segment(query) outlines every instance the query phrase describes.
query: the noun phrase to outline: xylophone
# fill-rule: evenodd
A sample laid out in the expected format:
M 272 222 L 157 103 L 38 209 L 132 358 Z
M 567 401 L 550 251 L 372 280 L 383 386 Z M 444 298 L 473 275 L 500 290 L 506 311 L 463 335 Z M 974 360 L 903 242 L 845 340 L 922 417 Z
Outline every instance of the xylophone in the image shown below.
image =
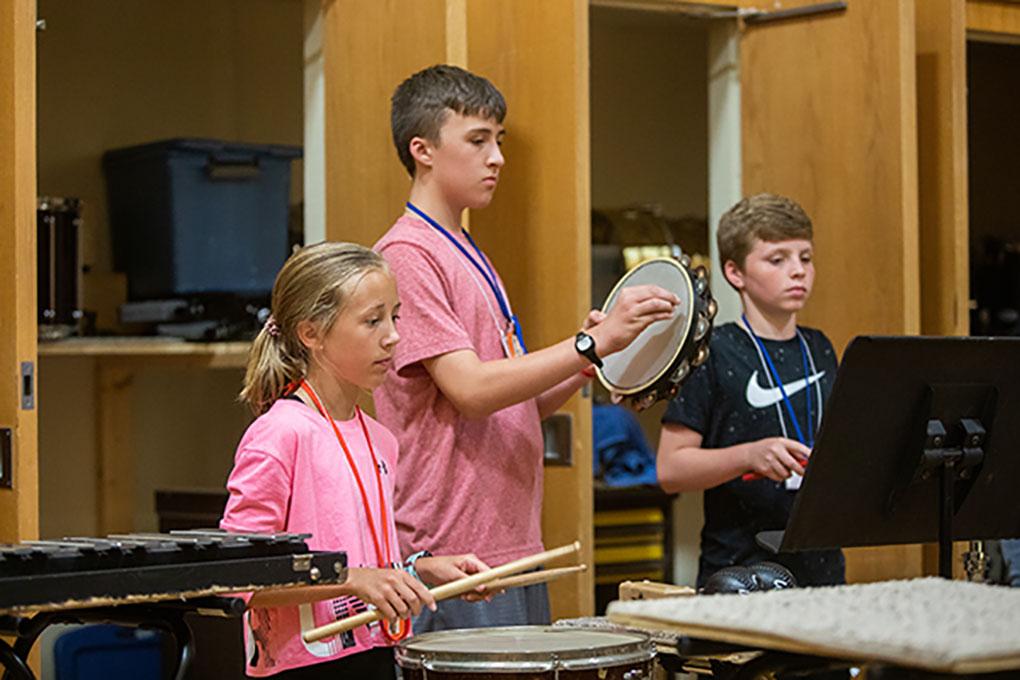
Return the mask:
M 0 545 L 0 634 L 17 636 L 13 647 L 0 639 L 0 665 L 7 669 L 2 678 L 33 678 L 24 661 L 39 634 L 52 623 L 104 621 L 165 629 L 174 636 L 179 651 L 177 678 L 183 677 L 191 655 L 191 635 L 183 615 L 188 612 L 238 617 L 245 609 L 244 599 L 219 595 L 293 586 L 343 583 L 347 576 L 345 552 L 311 552 L 306 542 L 308 534 L 233 534 L 210 530 L 114 535 L 103 538 L 69 538 Z

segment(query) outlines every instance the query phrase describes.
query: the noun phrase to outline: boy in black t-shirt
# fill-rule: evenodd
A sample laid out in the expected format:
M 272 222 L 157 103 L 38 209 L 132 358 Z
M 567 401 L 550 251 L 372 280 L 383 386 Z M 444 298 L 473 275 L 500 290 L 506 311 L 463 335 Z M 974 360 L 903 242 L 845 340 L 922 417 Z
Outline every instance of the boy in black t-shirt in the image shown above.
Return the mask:
M 844 558 L 839 550 L 773 555 L 756 545 L 755 536 L 759 531 L 784 529 L 836 374 L 837 360 L 831 343 L 821 331 L 797 326 L 795 317 L 810 295 L 814 279 L 812 223 L 801 207 L 790 199 L 771 194 L 761 194 L 740 201 L 719 220 L 718 243 L 724 275 L 741 296 L 744 313 L 739 321 L 722 325 L 713 332 L 709 360 L 695 371 L 665 412 L 657 459 L 659 483 L 668 492 L 705 490 L 698 587 L 720 568 L 771 559 L 787 565 L 802 586 L 844 583 Z

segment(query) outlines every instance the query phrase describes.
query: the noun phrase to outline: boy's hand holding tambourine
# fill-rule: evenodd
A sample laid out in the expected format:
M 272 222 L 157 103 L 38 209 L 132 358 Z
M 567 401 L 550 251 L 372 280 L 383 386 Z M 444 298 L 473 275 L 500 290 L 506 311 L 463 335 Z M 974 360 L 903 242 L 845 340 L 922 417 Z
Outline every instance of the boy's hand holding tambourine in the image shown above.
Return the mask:
M 672 317 L 674 309 L 681 301 L 676 295 L 656 285 L 639 285 L 626 288 L 620 291 L 615 303 L 599 322 L 587 329 L 588 334 L 595 340 L 596 352 L 601 358 L 627 347 L 648 326 L 656 321 L 667 320 Z

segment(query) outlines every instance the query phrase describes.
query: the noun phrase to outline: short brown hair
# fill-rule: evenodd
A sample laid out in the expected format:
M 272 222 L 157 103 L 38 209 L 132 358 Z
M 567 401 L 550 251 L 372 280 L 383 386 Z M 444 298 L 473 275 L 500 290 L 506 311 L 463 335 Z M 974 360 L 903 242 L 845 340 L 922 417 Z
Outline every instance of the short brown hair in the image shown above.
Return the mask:
M 461 115 L 492 118 L 501 124 L 506 114 L 506 103 L 500 91 L 488 80 L 456 66 L 436 65 L 413 74 L 396 88 L 391 100 L 391 132 L 400 160 L 412 178 L 415 174 L 415 162 L 409 150 L 409 143 L 415 137 L 421 137 L 438 144 L 441 128 L 450 110 Z
M 732 260 L 742 271 L 747 256 L 753 247 L 755 239 L 772 242 L 795 239 L 813 240 L 812 222 L 801 206 L 790 198 L 770 193 L 761 193 L 741 200 L 720 217 L 717 237 L 720 265 Z

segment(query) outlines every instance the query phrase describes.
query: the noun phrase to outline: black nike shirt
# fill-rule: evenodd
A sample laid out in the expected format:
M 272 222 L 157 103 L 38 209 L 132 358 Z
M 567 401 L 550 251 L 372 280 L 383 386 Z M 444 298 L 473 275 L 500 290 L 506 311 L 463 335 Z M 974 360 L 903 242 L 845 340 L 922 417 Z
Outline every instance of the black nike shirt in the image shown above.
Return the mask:
M 782 400 L 782 395 L 747 330 L 735 323 L 726 323 L 713 330 L 708 361 L 692 373 L 664 414 L 662 423 L 684 425 L 702 434 L 702 448 L 715 449 L 782 435 L 797 440 L 796 429 Z M 704 492 L 705 525 L 702 530 L 698 580 L 699 587 L 718 569 L 736 564 L 745 565 L 764 560 L 780 561 L 792 570 L 801 585 L 830 585 L 844 582 L 844 562 L 840 550 L 773 555 L 756 545 L 755 536 L 760 531 L 785 529 L 795 493 L 770 480 L 743 481 L 738 478 Z M 763 339 L 763 343 L 784 386 L 805 439 L 816 431 L 837 372 L 837 358 L 831 343 L 820 330 L 798 326 L 809 351 L 810 360 L 806 376 L 800 340 L 795 338 L 783 341 Z M 807 414 L 809 393 L 812 410 L 810 425 Z

